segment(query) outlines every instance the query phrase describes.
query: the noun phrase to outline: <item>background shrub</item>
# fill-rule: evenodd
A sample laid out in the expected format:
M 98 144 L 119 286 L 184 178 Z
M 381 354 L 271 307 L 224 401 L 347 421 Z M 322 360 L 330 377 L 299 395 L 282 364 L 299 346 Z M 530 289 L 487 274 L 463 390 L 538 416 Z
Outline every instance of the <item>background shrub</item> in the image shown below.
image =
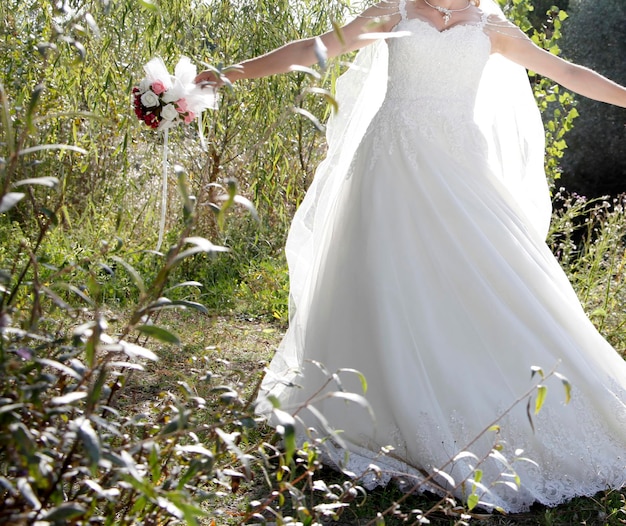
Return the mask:
M 591 197 L 609 194 L 614 196 L 626 190 L 626 110 L 578 96 L 577 108 L 581 115 L 567 139 L 568 145 L 562 164 L 564 173 L 563 184 L 571 191 Z M 626 4 L 621 0 L 569 0 L 569 18 L 566 22 L 561 46 L 565 57 L 595 70 L 622 84 L 626 83 L 626 64 L 623 59 L 626 53 Z

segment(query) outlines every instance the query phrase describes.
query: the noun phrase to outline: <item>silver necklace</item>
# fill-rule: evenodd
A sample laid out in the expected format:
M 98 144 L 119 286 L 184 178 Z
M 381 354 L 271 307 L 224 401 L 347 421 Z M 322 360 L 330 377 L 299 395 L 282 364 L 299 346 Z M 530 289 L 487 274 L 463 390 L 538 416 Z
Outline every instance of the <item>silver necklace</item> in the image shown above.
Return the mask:
M 470 0 L 468 0 L 468 5 L 460 9 L 449 9 L 444 7 L 431 4 L 428 0 L 423 0 L 426 5 L 438 11 L 442 16 L 444 20 L 444 26 L 447 26 L 451 18 L 453 13 L 465 11 L 471 7 L 472 3 Z

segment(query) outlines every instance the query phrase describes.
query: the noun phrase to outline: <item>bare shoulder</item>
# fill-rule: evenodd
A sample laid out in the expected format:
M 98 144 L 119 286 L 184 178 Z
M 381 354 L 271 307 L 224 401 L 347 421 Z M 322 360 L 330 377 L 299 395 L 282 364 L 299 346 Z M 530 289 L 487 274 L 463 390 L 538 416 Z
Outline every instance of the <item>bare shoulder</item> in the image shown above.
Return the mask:
M 370 7 L 358 15 L 356 18 L 371 24 L 376 24 L 380 27 L 381 25 L 385 29 L 389 29 L 398 22 L 401 16 L 400 11 L 400 0 L 381 0 L 381 1 Z
M 485 31 L 490 38 L 493 52 L 506 55 L 509 50 L 518 46 L 532 44 L 530 39 L 518 26 L 500 14 L 490 14 L 487 18 L 485 26 Z

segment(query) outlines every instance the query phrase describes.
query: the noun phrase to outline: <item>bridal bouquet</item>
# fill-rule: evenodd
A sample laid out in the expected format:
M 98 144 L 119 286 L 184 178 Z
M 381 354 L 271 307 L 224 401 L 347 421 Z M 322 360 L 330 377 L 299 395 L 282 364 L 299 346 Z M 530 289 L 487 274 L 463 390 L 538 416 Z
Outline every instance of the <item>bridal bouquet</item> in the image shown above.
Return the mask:
M 202 88 L 193 82 L 197 74 L 196 68 L 188 57 L 182 56 L 176 66 L 174 75 L 170 75 L 162 59 L 157 57 L 149 61 L 144 67 L 146 75 L 137 86 L 133 87 L 133 104 L 135 113 L 138 119 L 150 127 L 165 130 L 180 123 L 189 124 L 206 109 L 215 109 L 217 105 L 217 98 L 216 91 L 209 87 Z
M 190 124 L 196 117 L 198 121 L 198 133 L 202 147 L 206 150 L 201 115 L 204 109 L 217 109 L 217 98 L 216 89 L 209 87 L 202 88 L 193 82 L 197 74 L 196 68 L 188 57 L 182 56 L 175 67 L 174 75 L 170 74 L 161 58 L 154 58 L 144 65 L 146 75 L 137 86 L 133 88 L 133 105 L 137 118 L 150 127 L 163 131 L 162 191 L 161 196 L 161 215 L 159 227 L 159 234 L 156 251 L 160 250 L 163 240 L 166 220 L 168 165 L 168 133 L 170 128 L 180 123 Z

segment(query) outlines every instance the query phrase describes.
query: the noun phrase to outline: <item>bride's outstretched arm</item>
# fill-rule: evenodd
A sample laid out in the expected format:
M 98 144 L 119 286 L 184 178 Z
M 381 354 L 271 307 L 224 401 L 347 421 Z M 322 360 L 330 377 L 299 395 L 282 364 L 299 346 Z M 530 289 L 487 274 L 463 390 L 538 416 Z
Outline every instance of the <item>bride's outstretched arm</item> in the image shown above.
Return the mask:
M 365 33 L 390 31 L 399 19 L 398 4 L 395 0 L 384 0 L 365 11 L 338 31 L 330 31 L 320 36 L 321 42 L 326 49 L 326 57 L 331 58 L 358 49 L 374 41 L 373 39 L 362 38 Z M 291 42 L 265 54 L 242 62 L 225 72 L 224 76 L 231 82 L 238 80 L 256 78 L 289 71 L 293 65 L 309 66 L 317 62 L 316 45 L 316 37 Z M 214 73 L 210 70 L 204 70 L 195 79 L 196 83 L 208 82 L 215 84 L 222 84 L 223 80 L 217 79 Z
M 528 69 L 553 80 L 569 90 L 593 99 L 626 108 L 626 87 L 620 85 L 592 70 L 576 64 L 568 62 L 538 47 L 520 30 L 512 24 L 504 21 L 499 21 L 487 26 L 492 42 L 492 49 Z

